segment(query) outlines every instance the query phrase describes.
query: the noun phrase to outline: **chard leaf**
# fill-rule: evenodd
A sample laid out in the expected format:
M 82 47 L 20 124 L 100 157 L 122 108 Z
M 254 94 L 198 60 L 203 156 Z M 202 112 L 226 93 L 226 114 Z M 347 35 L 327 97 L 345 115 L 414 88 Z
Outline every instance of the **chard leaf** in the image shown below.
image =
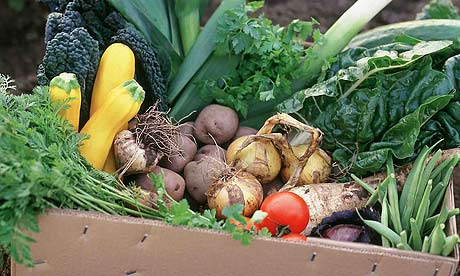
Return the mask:
M 417 14 L 416 18 L 417 20 L 434 19 L 460 19 L 460 15 L 459 15 L 457 10 L 451 0 L 433 0 L 423 8 L 421 12 Z
M 421 135 L 425 125 L 436 126 L 442 124 L 431 122 L 449 103 L 453 97 L 454 86 L 448 75 L 455 75 L 454 71 L 446 74 L 436 69 L 441 59 L 453 43 L 449 41 L 435 41 L 431 42 L 421 42 L 414 45 L 396 43 L 369 49 L 355 48 L 343 53 L 325 74 L 326 80 L 296 94 L 279 106 L 281 112 L 297 112 L 313 125 L 321 129 L 325 134 L 322 147 L 332 152 L 334 157 L 343 167 L 350 168 L 352 173 L 363 174 L 378 171 L 385 163 L 387 156 L 391 154 L 400 160 L 411 158 L 422 146 L 433 139 L 433 135 Z M 449 64 L 450 68 L 457 68 L 455 64 Z M 439 134 L 439 128 L 435 128 L 436 133 Z M 450 128 L 454 134 L 454 129 Z

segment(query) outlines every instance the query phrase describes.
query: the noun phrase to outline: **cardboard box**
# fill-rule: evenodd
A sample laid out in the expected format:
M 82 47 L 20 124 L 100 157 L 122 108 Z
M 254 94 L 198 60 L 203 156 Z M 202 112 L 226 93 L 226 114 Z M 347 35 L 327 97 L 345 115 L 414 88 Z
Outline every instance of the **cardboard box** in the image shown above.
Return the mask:
M 172 226 L 161 222 L 136 218 L 104 215 L 96 213 L 54 209 L 39 218 L 41 232 L 32 236 L 38 241 L 31 247 L 36 266 L 32 269 L 12 263 L 12 275 L 17 276 L 115 275 L 132 275 L 136 276 L 159 275 L 191 275 L 195 276 L 208 275 L 230 276 L 241 275 L 261 276 L 274 275 L 286 276 L 291 275 L 426 275 L 431 276 L 454 275 L 458 264 L 459 252 L 457 246 L 452 257 L 444 257 L 363 244 L 339 242 L 316 238 L 309 238 L 307 243 L 292 242 L 271 238 L 257 238 L 248 246 L 241 245 L 239 241 L 233 240 L 228 233 Z M 457 233 L 455 218 L 449 220 L 448 234 Z M 452 209 L 454 204 L 452 184 L 447 194 Z

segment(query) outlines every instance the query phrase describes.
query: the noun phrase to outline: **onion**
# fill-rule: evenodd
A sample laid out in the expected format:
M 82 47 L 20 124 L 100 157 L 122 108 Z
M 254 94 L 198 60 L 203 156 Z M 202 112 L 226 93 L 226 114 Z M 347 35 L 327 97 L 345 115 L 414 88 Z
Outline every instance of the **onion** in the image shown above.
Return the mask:
M 268 183 L 275 179 L 279 173 L 281 168 L 281 159 L 278 151 L 270 140 L 262 139 L 258 139 L 251 135 L 249 136 L 242 136 L 231 143 L 228 148 L 226 156 L 228 164 L 232 164 L 235 168 L 240 168 L 256 177 L 262 184 Z M 253 139 L 255 140 L 237 154 L 237 152 L 240 147 L 247 139 Z
M 242 215 L 249 217 L 260 207 L 263 197 L 263 193 L 262 186 L 256 178 L 250 173 L 243 171 L 237 171 L 233 170 L 229 172 L 226 172 L 210 186 L 206 194 L 209 208 L 216 210 L 216 217 L 221 218 L 225 218 L 222 212 L 225 207 L 236 204 L 240 204 L 244 207 Z
M 297 186 L 308 184 L 319 183 L 325 182 L 325 181 L 329 176 L 331 172 L 331 158 L 322 149 L 319 148 L 311 155 L 302 172 L 299 181 L 297 182 Z M 284 182 L 288 181 L 291 176 L 294 172 L 297 166 L 298 162 L 297 158 L 294 157 L 296 156 L 299 158 L 304 154 L 307 149 L 308 145 L 291 146 L 295 156 L 286 156 L 287 160 L 284 160 L 284 166 L 281 172 L 281 176 Z

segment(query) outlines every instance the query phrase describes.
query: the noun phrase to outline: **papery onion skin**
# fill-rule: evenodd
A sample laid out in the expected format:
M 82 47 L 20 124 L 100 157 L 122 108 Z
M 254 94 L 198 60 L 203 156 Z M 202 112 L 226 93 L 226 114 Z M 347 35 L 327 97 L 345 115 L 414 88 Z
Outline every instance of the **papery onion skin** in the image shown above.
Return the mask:
M 250 173 L 243 171 L 233 171 L 231 172 L 227 172 L 211 185 L 207 193 L 208 208 L 216 210 L 216 217 L 223 219 L 225 216 L 221 213 L 225 207 L 236 204 L 242 204 L 244 207 L 242 215 L 250 218 L 254 212 L 259 209 L 263 199 L 263 193 L 262 186 L 256 178 Z
M 271 141 L 267 140 L 257 140 L 250 144 L 240 152 L 236 154 L 237 151 L 247 138 L 251 138 L 251 136 L 242 136 L 231 143 L 227 149 L 226 159 L 228 164 L 230 164 L 235 161 L 234 165 L 255 176 L 261 184 L 269 183 L 277 177 L 281 169 L 281 158 L 278 151 Z
M 319 148 L 318 148 L 310 157 L 301 174 L 301 176 L 297 184 L 299 186 L 309 184 L 321 183 L 325 182 L 329 176 L 331 172 L 331 159 L 326 152 Z M 284 182 L 287 182 L 292 174 L 296 168 L 297 160 L 284 160 L 283 168 L 281 170 L 281 176 Z M 291 147 L 295 155 L 300 158 L 305 152 L 307 148 L 307 145 L 299 145 Z

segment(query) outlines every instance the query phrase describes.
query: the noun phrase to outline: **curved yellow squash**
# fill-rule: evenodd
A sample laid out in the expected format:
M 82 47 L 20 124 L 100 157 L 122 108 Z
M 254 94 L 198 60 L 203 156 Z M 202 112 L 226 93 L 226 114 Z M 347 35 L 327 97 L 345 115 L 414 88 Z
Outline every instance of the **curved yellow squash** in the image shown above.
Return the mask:
M 127 46 L 121 43 L 113 43 L 104 52 L 101 58 L 93 88 L 91 99 L 90 116 L 100 108 L 108 98 L 110 96 L 110 91 L 124 82 L 134 78 L 135 70 L 135 56 L 131 49 Z
M 84 141 L 80 149 L 80 154 L 84 157 L 97 169 L 102 169 L 107 158 L 115 136 L 121 127 L 127 124 L 129 120 L 133 118 L 138 113 L 145 96 L 145 93 L 141 86 L 134 80 L 130 80 L 123 83 L 111 91 L 117 97 L 109 97 L 101 107 L 90 117 L 88 121 L 82 129 L 80 133 L 89 135 L 89 139 Z
M 70 108 L 60 110 L 58 114 L 69 121 L 74 127 L 77 133 L 79 129 L 79 122 L 81 103 L 81 93 L 80 86 L 77 79 L 76 75 L 71 73 L 61 73 L 61 74 L 53 78 L 50 83 L 49 90 L 50 97 L 52 102 L 59 101 L 64 101 L 71 98 L 71 100 L 66 103 Z

